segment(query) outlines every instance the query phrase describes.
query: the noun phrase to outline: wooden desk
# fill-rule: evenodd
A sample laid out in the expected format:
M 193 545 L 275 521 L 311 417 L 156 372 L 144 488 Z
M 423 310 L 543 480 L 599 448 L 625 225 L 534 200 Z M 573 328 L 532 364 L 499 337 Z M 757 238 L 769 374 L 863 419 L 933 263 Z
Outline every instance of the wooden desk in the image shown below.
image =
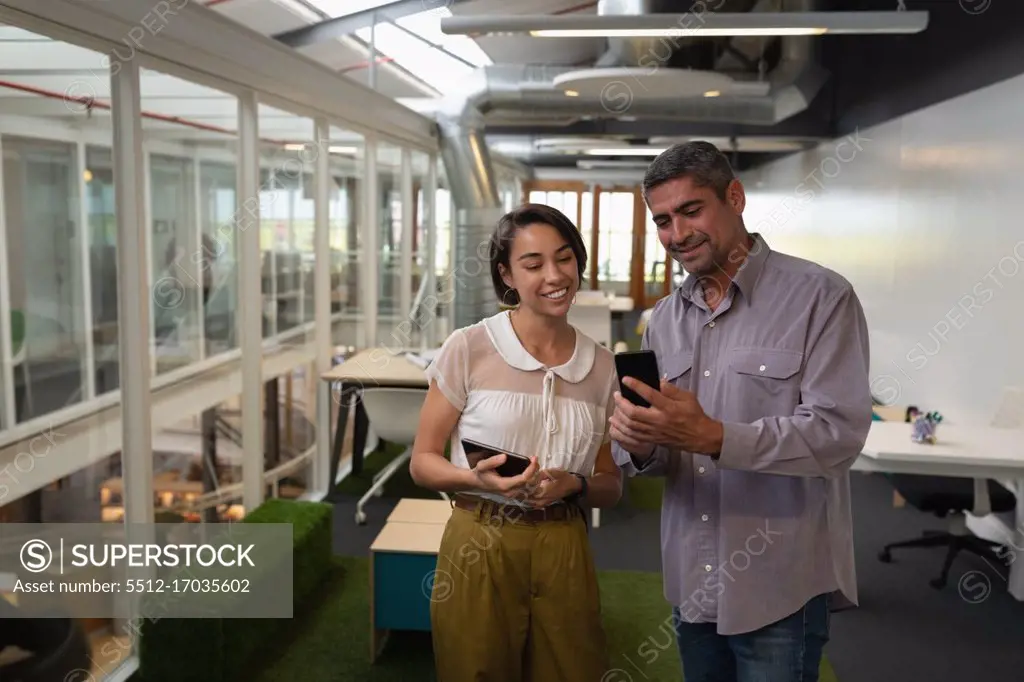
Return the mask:
M 914 443 L 911 439 L 912 425 L 904 422 L 872 422 L 869 434 L 860 456 L 853 465 L 853 470 L 887 473 L 897 473 L 1015 481 L 1017 500 L 1015 528 L 1011 531 L 1019 536 L 1024 529 L 1024 430 L 997 427 L 957 425 L 940 423 L 936 430 L 937 441 L 934 445 Z M 1016 598 L 1024 602 L 1024 552 L 1017 548 L 1024 547 L 1020 537 L 1011 538 L 1012 557 L 1008 581 L 1008 592 Z
M 388 523 L 395 522 L 437 524 L 445 524 L 451 516 L 452 510 L 452 503 L 446 500 L 402 498 L 387 518 Z
M 337 390 L 332 389 L 332 399 L 337 405 L 337 420 L 332 448 L 329 478 L 329 489 L 333 490 L 341 460 L 341 452 L 350 406 L 355 408 L 353 441 L 352 474 L 359 474 L 362 469 L 364 452 L 367 438 L 368 420 L 359 398 L 360 391 L 367 386 L 398 388 L 426 388 L 428 384 L 424 370 L 406 358 L 404 350 L 400 351 L 383 348 L 373 348 L 358 352 L 321 375 L 321 380 L 337 385 Z
M 432 588 L 435 581 L 450 580 L 452 576 L 442 571 L 437 571 L 437 558 L 445 527 L 443 523 L 403 522 L 389 520 L 373 542 L 370 549 L 370 602 L 371 660 L 375 660 L 385 645 L 390 630 L 408 630 L 427 631 L 431 629 L 430 612 Z

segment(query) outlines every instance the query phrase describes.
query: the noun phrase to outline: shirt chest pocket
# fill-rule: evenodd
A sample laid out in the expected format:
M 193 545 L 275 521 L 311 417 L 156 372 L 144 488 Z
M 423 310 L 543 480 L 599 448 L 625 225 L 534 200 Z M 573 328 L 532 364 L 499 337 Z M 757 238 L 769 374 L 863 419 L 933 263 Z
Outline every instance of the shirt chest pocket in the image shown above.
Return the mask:
M 692 353 L 680 353 L 660 358 L 659 359 L 661 373 L 664 378 L 671 382 L 678 388 L 689 390 L 691 377 L 692 363 L 693 356 Z
M 801 371 L 804 353 L 798 351 L 765 347 L 742 347 L 732 349 L 729 353 L 729 370 L 727 380 L 728 400 L 741 419 L 752 420 L 767 416 L 787 416 L 792 414 L 800 399 Z

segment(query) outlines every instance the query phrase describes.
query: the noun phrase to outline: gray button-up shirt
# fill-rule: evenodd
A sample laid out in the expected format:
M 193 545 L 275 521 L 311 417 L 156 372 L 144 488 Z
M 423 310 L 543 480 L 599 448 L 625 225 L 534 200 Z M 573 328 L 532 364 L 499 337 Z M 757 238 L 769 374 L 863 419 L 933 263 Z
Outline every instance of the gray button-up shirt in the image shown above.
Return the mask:
M 661 372 L 678 387 L 693 392 L 708 415 L 724 423 L 724 437 L 719 459 L 660 446 L 641 467 L 616 443 L 613 456 L 627 475 L 662 475 L 666 477 L 661 524 L 665 597 L 680 609 L 680 617 L 691 622 L 716 622 L 719 634 L 748 632 L 793 614 L 815 595 L 832 592 L 834 609 L 857 604 L 848 469 L 862 450 L 871 422 L 868 331 L 862 308 L 850 284 L 841 275 L 813 263 L 771 250 L 758 234 L 755 243 L 717 310 L 712 313 L 695 278 L 689 276 L 678 290 L 655 304 L 642 344 L 656 352 Z

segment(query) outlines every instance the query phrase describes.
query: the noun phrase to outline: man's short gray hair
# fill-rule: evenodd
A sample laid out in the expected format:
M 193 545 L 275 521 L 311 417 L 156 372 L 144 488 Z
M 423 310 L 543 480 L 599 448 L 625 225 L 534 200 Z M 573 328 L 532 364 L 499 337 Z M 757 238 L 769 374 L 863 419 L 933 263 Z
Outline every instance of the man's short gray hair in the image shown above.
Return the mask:
M 697 187 L 711 187 L 720 200 L 725 201 L 726 191 L 735 176 L 727 157 L 714 145 L 705 141 L 690 141 L 674 145 L 657 156 L 649 166 L 644 177 L 642 186 L 644 197 L 652 189 L 666 182 L 683 177 L 689 177 Z

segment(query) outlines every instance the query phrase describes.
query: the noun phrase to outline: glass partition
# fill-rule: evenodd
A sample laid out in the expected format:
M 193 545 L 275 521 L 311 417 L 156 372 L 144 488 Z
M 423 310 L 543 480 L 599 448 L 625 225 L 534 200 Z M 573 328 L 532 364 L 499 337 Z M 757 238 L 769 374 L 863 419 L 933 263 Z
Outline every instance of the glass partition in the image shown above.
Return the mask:
M 330 226 L 331 306 L 333 325 L 332 339 L 335 344 L 353 346 L 357 344 L 359 317 L 361 306 L 359 280 L 361 259 L 363 255 L 362 220 L 363 173 L 365 152 L 365 141 L 362 135 L 333 126 L 330 128 L 329 161 L 331 180 L 329 184 L 330 200 L 329 216 Z
M 238 260 L 234 224 L 237 171 L 237 99 L 234 95 L 145 67 L 139 72 L 142 108 L 156 115 L 144 122 L 144 143 L 148 180 L 146 187 L 150 259 L 151 303 L 156 373 L 163 373 L 237 348 L 236 328 Z M 203 99 L 202 110 L 187 101 L 192 99 Z
M 409 312 L 400 310 L 401 292 L 401 240 L 410 235 L 403 226 L 402 167 L 402 148 L 382 141 L 377 144 L 376 165 L 377 181 L 378 237 L 378 323 L 377 340 L 394 346 L 392 335 L 399 322 Z
M 264 336 L 293 338 L 313 322 L 314 212 L 314 174 L 317 150 L 313 141 L 314 126 L 311 119 L 265 105 L 259 104 L 260 154 L 260 209 L 264 310 Z

